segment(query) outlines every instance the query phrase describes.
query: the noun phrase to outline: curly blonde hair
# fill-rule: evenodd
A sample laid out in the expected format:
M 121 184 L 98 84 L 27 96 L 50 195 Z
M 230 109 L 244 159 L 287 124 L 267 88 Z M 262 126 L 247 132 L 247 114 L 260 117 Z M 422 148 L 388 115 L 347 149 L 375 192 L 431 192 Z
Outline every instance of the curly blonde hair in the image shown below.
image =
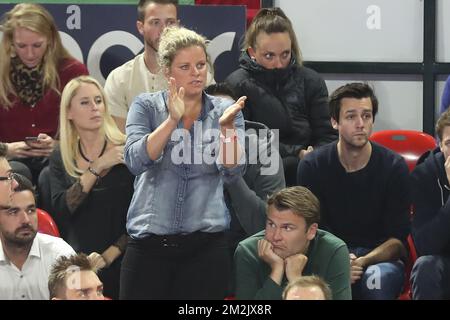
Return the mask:
M 159 57 L 158 61 L 159 65 L 162 69 L 170 67 L 177 53 L 182 49 L 188 48 L 194 46 L 200 47 L 204 50 L 207 60 L 208 66 L 211 67 L 210 59 L 206 49 L 206 45 L 207 41 L 206 38 L 189 29 L 182 27 L 175 26 L 171 26 L 164 29 L 163 33 L 162 33 L 158 51 Z

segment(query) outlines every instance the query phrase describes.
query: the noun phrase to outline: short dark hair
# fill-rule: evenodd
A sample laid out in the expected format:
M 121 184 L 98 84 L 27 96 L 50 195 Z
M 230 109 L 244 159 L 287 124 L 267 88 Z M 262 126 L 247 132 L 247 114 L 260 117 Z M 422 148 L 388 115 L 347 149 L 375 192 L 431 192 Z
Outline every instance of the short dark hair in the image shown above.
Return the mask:
M 66 285 L 66 281 L 70 273 L 74 273 L 76 271 L 92 271 L 97 274 L 97 270 L 92 264 L 88 257 L 83 253 L 78 253 L 68 257 L 64 256 L 60 256 L 57 260 L 53 265 L 51 269 L 48 282 L 48 286 L 50 295 L 50 299 L 57 297 L 62 295 L 62 292 L 65 292 Z
M 296 186 L 292 187 L 288 187 L 280 190 L 269 197 L 267 206 L 274 205 L 277 210 L 290 210 L 294 213 L 304 218 L 308 229 L 313 223 L 319 223 L 320 219 L 320 206 L 319 201 L 315 195 L 308 189 L 302 186 Z
M 14 191 L 15 192 L 29 191 L 34 195 L 32 196 L 36 197 L 35 190 L 32 183 L 28 178 L 23 175 L 16 173 L 14 173 L 14 178 L 18 184 Z
M 302 276 L 293 282 L 289 283 L 284 290 L 282 296 L 283 300 L 285 300 L 289 291 L 294 288 L 299 287 L 307 288 L 310 287 L 316 287 L 320 288 L 323 293 L 325 300 L 332 300 L 332 294 L 331 290 L 329 286 L 323 279 L 318 276 L 313 275 L 311 276 Z
M 137 13 L 139 22 L 140 21 L 144 21 L 145 17 L 145 10 L 150 3 L 153 3 L 163 5 L 169 5 L 171 4 L 178 8 L 178 0 L 140 0 L 138 4 Z
M 7 152 L 7 145 L 3 143 L 0 142 L 0 158 L 6 158 Z
M 435 130 L 438 137 L 441 142 L 442 142 L 442 138 L 443 132 L 445 128 L 446 127 L 450 126 L 450 109 L 447 109 L 446 111 L 442 113 L 438 120 L 436 124 Z
M 205 92 L 210 95 L 216 96 L 220 96 L 220 95 L 224 96 L 228 96 L 232 98 L 233 100 L 237 100 L 237 98 L 234 92 L 230 86 L 227 83 L 223 82 L 217 82 L 219 83 L 211 84 L 205 88 Z
M 339 119 L 342 99 L 347 98 L 356 98 L 354 99 L 371 98 L 372 108 L 373 122 L 375 119 L 375 117 L 378 111 L 378 100 L 375 95 L 374 90 L 366 83 L 362 83 L 357 82 L 346 84 L 336 89 L 330 96 L 329 100 L 329 104 L 330 116 L 339 123 Z

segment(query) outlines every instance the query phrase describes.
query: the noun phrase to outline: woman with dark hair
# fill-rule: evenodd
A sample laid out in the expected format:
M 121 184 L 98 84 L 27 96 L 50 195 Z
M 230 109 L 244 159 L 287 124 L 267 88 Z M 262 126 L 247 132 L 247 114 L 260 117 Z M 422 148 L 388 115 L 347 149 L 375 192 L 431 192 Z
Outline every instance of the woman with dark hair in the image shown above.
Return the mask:
M 296 36 L 290 21 L 280 8 L 264 8 L 259 11 L 249 27 L 245 36 L 244 49 L 240 58 L 240 67 L 225 80 L 238 96 L 247 95 L 246 107 L 243 111 L 245 119 L 265 124 L 271 129 L 279 129 L 280 154 L 282 158 L 285 172 L 286 184 L 291 186 L 296 184 L 296 173 L 299 160 L 314 148 L 337 139 L 337 134 L 331 125 L 327 103 L 328 93 L 324 80 L 314 71 L 301 65 L 302 59 Z

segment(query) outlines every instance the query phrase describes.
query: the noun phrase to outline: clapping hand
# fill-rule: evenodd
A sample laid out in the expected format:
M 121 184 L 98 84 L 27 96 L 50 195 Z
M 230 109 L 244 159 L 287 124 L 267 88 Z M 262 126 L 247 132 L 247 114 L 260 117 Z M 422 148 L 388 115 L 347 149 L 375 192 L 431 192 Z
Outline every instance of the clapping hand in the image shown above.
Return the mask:
M 184 96 L 185 90 L 181 86 L 177 92 L 176 81 L 173 77 L 170 77 L 169 82 L 169 101 L 168 105 L 169 113 L 170 118 L 178 123 L 184 114 L 185 112 Z
M 226 109 L 222 115 L 219 120 L 219 123 L 221 127 L 222 134 L 226 135 L 226 130 L 229 129 L 233 129 L 235 128 L 234 124 L 234 120 L 236 115 L 239 111 L 243 109 L 245 102 L 247 98 L 246 96 L 241 96 L 233 105 Z

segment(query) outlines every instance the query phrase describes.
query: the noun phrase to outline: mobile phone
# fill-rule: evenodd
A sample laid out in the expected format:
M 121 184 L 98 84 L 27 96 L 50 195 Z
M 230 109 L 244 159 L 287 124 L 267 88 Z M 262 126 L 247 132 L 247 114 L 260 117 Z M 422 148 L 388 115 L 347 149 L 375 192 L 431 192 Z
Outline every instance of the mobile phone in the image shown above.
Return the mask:
M 39 141 L 37 136 L 28 136 L 27 138 L 26 136 L 24 140 L 26 144 L 30 147 L 32 147 L 32 143 L 35 143 Z

